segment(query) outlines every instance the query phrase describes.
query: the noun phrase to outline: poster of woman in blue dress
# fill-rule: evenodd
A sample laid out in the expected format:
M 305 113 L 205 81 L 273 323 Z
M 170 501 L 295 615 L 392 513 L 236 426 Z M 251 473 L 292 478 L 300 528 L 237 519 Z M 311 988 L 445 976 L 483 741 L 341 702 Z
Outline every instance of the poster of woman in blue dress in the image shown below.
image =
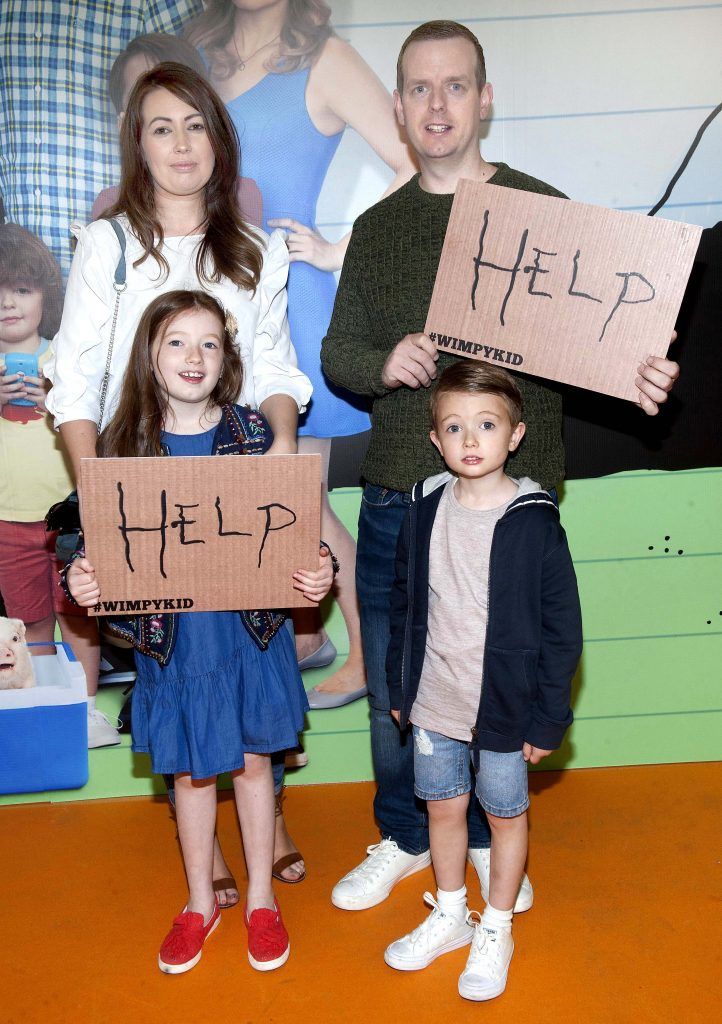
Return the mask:
M 187 37 L 203 52 L 213 84 L 226 104 L 239 134 L 243 174 L 254 180 L 262 192 L 264 229 L 284 228 L 291 262 L 288 286 L 288 308 L 291 336 L 301 368 L 313 382 L 311 405 L 299 423 L 299 452 L 322 454 L 325 473 L 321 531 L 342 564 L 334 592 L 349 635 L 349 655 L 344 665 L 308 694 L 311 707 L 335 707 L 366 694 L 355 583 L 355 542 L 329 506 L 327 486 L 331 439 L 365 432 L 369 426 L 369 415 L 357 398 L 331 384 L 322 374 L 319 350 L 331 316 L 336 288 L 334 272 L 341 269 L 349 235 L 331 244 L 315 228 L 316 206 L 325 176 L 347 126 L 355 130 L 396 174 L 387 191 L 400 187 L 415 171 L 399 133 L 389 93 L 359 54 L 335 34 L 330 22 L 331 8 L 321 0 L 209 0 L 204 13 L 188 26 Z M 295 619 L 298 655 L 302 667 L 320 667 L 333 661 L 336 652 L 318 620 Z

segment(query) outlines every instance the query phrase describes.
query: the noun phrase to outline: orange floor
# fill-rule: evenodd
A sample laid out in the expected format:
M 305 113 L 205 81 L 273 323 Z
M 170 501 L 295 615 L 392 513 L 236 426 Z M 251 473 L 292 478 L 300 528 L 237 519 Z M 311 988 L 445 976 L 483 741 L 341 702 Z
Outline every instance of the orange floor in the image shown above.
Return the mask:
M 289 826 L 306 854 L 310 877 L 299 887 L 278 886 L 278 895 L 294 946 L 288 965 L 273 974 L 259 975 L 247 964 L 241 910 L 228 910 L 196 969 L 181 977 L 162 976 L 155 965 L 158 944 L 184 900 L 184 878 L 166 805 L 148 798 L 0 808 L 0 932 L 4 937 L 0 968 L 0 1020 L 3 1024 L 72 1022 L 298 1024 L 329 1022 L 468 1022 L 635 1022 L 712 1022 L 722 1020 L 721 920 L 722 789 L 719 764 L 701 764 L 542 773 L 533 777 L 530 873 L 536 892 L 534 908 L 514 922 L 516 949 L 505 995 L 490 1004 L 471 1004 L 458 998 L 455 982 L 467 956 L 463 950 L 445 956 L 424 972 L 403 975 L 384 966 L 383 947 L 421 921 L 423 892 L 434 887 L 430 869 L 403 882 L 385 904 L 358 914 L 333 909 L 327 896 L 333 884 L 360 856 L 374 837 L 370 809 L 372 786 L 365 784 L 293 788 L 286 803 Z M 243 869 L 233 805 L 225 796 L 220 807 L 219 829 L 223 845 L 240 879 Z M 482 905 L 470 872 L 471 905 Z

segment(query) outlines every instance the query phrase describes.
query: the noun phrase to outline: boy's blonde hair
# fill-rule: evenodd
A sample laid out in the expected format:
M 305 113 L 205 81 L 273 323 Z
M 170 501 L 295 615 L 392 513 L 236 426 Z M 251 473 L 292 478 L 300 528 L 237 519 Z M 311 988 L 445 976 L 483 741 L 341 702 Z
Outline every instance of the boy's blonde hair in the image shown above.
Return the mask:
M 522 418 L 523 402 L 521 393 L 512 375 L 502 368 L 485 362 L 460 359 L 449 366 L 444 370 L 430 400 L 430 410 L 432 426 L 436 429 L 436 419 L 439 402 L 444 395 L 456 392 L 463 392 L 473 394 L 495 394 L 502 398 L 509 414 L 512 428 L 516 428 Z

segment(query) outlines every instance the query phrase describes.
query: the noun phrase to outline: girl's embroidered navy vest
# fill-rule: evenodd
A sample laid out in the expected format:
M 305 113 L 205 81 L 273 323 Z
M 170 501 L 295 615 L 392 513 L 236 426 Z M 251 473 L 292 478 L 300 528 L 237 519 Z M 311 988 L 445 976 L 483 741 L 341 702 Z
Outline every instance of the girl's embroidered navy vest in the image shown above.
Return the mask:
M 222 415 L 217 428 L 212 455 L 259 455 L 267 451 L 273 440 L 270 426 L 260 413 L 240 406 L 228 405 L 222 407 Z M 138 651 L 155 659 L 162 665 L 167 665 L 172 655 L 175 643 L 177 616 L 173 614 L 155 614 L 126 618 L 106 618 L 109 629 L 116 635 L 127 641 Z M 239 611 L 244 627 L 261 650 L 265 650 L 272 638 L 285 621 L 285 614 L 271 610 Z M 164 454 L 169 454 L 168 448 L 164 447 Z

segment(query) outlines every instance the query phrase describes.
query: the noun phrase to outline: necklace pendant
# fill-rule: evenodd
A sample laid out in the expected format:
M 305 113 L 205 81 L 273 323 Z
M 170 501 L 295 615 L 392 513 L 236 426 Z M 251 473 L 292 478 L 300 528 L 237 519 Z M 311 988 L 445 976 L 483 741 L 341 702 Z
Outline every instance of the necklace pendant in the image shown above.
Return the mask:
M 243 71 L 244 71 L 246 67 L 246 63 L 242 60 L 240 60 L 238 66 L 238 70 L 242 72 Z

